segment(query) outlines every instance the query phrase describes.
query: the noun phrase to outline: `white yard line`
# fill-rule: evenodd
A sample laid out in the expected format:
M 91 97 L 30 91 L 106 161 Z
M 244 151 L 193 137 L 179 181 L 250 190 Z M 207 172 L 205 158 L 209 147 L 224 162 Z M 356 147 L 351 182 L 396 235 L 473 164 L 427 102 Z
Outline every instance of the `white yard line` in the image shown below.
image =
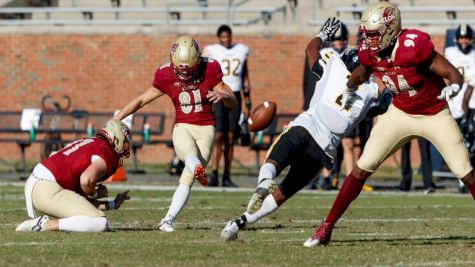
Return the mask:
M 110 184 L 110 183 L 106 186 L 111 189 L 122 190 L 154 191 L 174 191 L 176 188 L 176 186 L 148 185 L 126 184 L 116 183 Z M 248 187 L 246 188 L 233 188 L 211 187 L 203 187 L 199 185 L 195 185 L 192 191 L 216 192 L 254 192 L 255 188 Z M 396 195 L 405 196 L 422 196 L 426 195 L 421 191 L 405 192 L 400 192 L 396 191 L 376 191 L 367 193 L 362 191 L 363 194 L 359 198 L 372 195 L 392 196 Z M 299 192 L 299 194 L 307 194 L 314 195 L 312 194 L 327 195 L 333 197 L 339 192 L 336 191 L 308 190 L 305 189 Z M 443 193 L 436 192 L 436 193 L 428 195 L 428 197 L 438 197 L 442 196 L 463 197 L 468 197 L 467 194 Z M 8 182 L 0 181 L 0 186 L 16 186 L 23 187 L 25 183 L 23 182 Z

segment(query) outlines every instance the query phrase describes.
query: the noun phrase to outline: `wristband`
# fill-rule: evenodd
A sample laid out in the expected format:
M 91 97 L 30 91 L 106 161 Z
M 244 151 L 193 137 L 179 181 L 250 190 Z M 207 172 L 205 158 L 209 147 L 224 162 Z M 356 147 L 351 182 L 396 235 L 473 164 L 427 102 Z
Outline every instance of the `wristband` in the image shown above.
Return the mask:
M 116 204 L 114 200 L 110 201 L 108 201 L 108 208 L 109 210 L 114 209 L 116 209 Z

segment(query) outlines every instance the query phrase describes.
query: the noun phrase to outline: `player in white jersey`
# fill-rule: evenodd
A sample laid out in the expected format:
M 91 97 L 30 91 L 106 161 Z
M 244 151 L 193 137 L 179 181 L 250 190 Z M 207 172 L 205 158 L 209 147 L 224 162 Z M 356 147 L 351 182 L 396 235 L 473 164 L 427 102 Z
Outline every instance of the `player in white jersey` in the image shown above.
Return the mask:
M 321 171 L 323 167 L 331 169 L 336 151 L 342 137 L 353 130 L 354 126 L 370 112 L 374 115 L 385 112 L 389 104 L 391 95 L 388 91 L 380 105 L 375 102 L 379 94 L 378 86 L 374 83 L 370 82 L 361 85 L 351 96 L 345 93 L 346 83 L 351 71 L 359 65 L 356 50 L 352 49 L 347 50 L 342 58 L 334 54 L 320 58 L 319 50 L 322 42 L 333 37 L 340 24 L 337 19 L 331 18 L 325 23 L 320 33 L 308 43 L 306 50 L 306 54 L 313 72 L 321 78 L 318 82 L 308 110 L 300 114 L 284 131 L 274 142 L 268 152 L 266 160 L 259 173 L 258 186 L 249 203 L 246 212 L 237 219 L 229 221 L 221 233 L 222 238 L 229 240 L 235 239 L 239 230 L 276 210 L 283 203 L 306 185 Z M 274 179 L 286 166 L 290 166 L 290 170 L 282 182 L 278 186 Z
M 359 138 L 361 151 L 369 137 L 369 133 L 373 125 L 372 118 L 366 117 L 350 132 L 343 137 L 339 146 L 337 156 L 333 169 L 331 170 L 324 169 L 322 172 L 323 181 L 320 186 L 322 189 L 327 190 L 338 189 L 340 171 L 343 166 L 347 174 L 352 169 L 357 159 L 355 156 L 355 140 L 358 135 Z M 330 46 L 320 49 L 320 55 L 322 56 L 326 54 L 330 51 L 341 57 L 343 56 L 344 52 L 348 47 L 348 41 L 349 33 L 346 24 L 342 23 L 331 42 Z M 315 179 L 310 188 L 316 189 L 320 183 L 320 179 Z M 371 191 L 374 189 L 369 185 L 365 184 L 363 191 Z
M 458 95 L 448 101 L 449 108 L 453 116 L 462 132 L 467 147 L 471 152 L 475 137 L 475 123 L 474 119 L 475 115 L 475 94 L 472 94 L 475 83 L 475 49 L 472 44 L 473 42 L 473 31 L 469 25 L 459 25 L 455 32 L 455 45 L 445 48 L 444 55 L 448 61 L 458 69 L 464 77 L 464 83 L 461 90 Z M 468 192 L 463 183 L 459 180 L 459 192 Z
M 232 43 L 232 32 L 230 26 L 223 25 L 218 28 L 217 35 L 220 43 L 206 46 L 203 51 L 205 55 L 216 60 L 220 63 L 223 74 L 223 80 L 232 90 L 238 102 L 237 108 L 229 109 L 220 103 L 214 104 L 213 109 L 216 119 L 215 149 L 212 158 L 212 168 L 213 172 L 210 176 L 210 180 L 208 186 L 218 186 L 218 172 L 221 155 L 224 155 L 224 169 L 222 185 L 229 187 L 236 187 L 237 185 L 232 182 L 230 178 L 230 172 L 233 155 L 233 144 L 240 131 L 239 122 L 241 111 L 241 99 L 243 98 L 245 102 L 244 116 L 248 117 L 251 108 L 250 91 L 250 83 L 247 65 L 247 61 L 249 49 L 246 45 L 238 43 Z

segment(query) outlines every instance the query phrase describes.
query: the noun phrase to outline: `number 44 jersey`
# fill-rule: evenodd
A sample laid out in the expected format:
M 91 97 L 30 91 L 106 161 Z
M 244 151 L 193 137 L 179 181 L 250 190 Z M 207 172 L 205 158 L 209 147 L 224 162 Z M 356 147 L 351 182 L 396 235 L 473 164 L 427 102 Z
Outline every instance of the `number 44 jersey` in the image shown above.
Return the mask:
M 378 95 L 378 86 L 373 82 L 368 82 L 359 86 L 353 94 L 349 96 L 349 101 L 345 104 L 344 94 L 350 73 L 341 59 L 336 55 L 324 56 L 319 62 L 323 67 L 323 74 L 320 80 L 316 84 L 315 92 L 311 100 L 309 109 L 297 117 L 294 121 L 290 123 L 290 126 L 302 126 L 310 133 L 317 143 L 325 152 L 329 156 L 332 158 L 336 155 L 336 149 L 344 135 L 349 134 L 356 125 L 359 122 L 365 117 L 368 110 L 373 106 Z
M 223 75 L 219 63 L 215 60 L 209 58 L 203 57 L 198 70 L 202 76 L 199 85 L 196 89 L 192 89 L 188 90 L 182 87 L 173 72 L 172 68 L 169 63 L 162 66 L 156 71 L 153 86 L 170 97 L 175 107 L 176 114 L 175 123 L 186 123 L 196 125 L 215 125 L 215 118 L 212 109 L 213 103 L 209 101 L 206 95 L 217 85 L 222 81 Z

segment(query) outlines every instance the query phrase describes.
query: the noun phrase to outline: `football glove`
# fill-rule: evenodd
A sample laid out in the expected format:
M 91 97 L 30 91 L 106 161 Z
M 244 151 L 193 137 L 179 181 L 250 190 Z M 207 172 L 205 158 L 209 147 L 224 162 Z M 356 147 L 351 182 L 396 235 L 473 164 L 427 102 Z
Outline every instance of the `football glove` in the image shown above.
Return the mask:
M 441 90 L 441 94 L 436 98 L 440 100 L 441 100 L 445 98 L 447 102 L 448 101 L 457 95 L 461 88 L 460 87 L 458 84 L 452 84 L 448 86 L 447 86 Z
M 329 41 L 331 42 L 335 35 L 335 34 L 340 27 L 341 26 L 340 22 L 337 18 L 333 17 L 332 17 L 327 19 L 327 20 L 323 25 L 320 31 L 317 35 L 317 37 L 321 38 L 322 42 Z

